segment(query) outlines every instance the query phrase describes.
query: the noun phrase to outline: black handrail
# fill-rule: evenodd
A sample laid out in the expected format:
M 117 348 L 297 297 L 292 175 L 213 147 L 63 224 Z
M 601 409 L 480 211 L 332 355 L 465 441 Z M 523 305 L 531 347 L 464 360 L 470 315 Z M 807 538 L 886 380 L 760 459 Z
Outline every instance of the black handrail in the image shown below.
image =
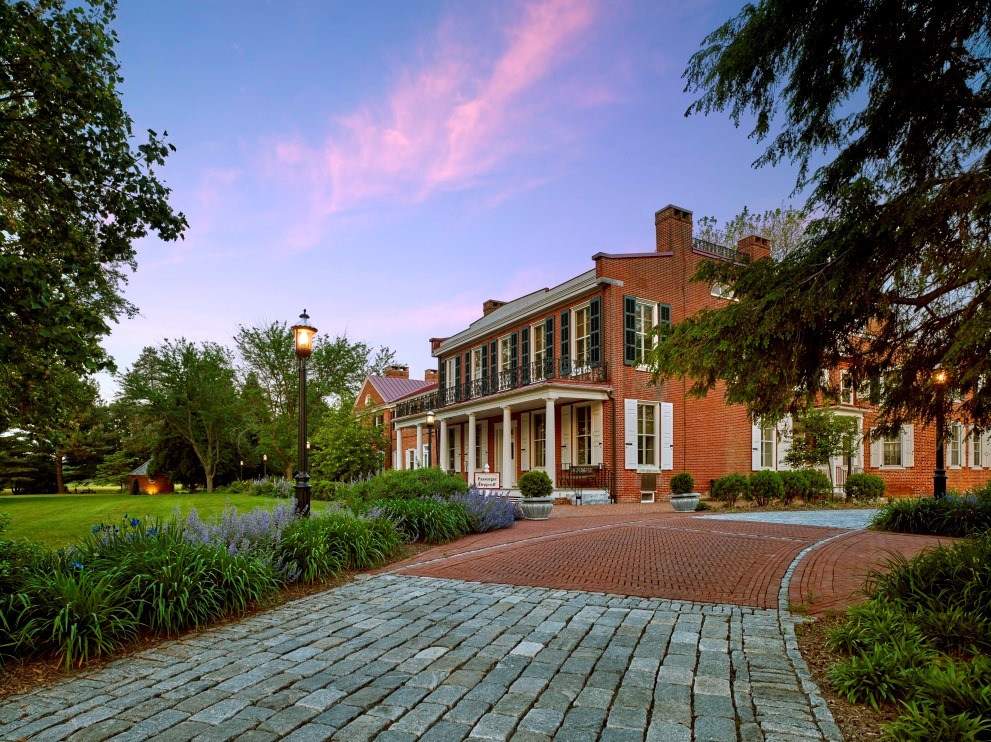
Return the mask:
M 466 381 L 460 384 L 452 384 L 425 395 L 398 402 L 395 409 L 395 417 L 400 418 L 476 398 L 486 397 L 504 391 L 553 379 L 597 383 L 608 381 L 607 368 L 604 362 L 590 362 L 580 358 L 563 357 L 555 359 L 549 358 Z
M 735 261 L 741 261 L 741 254 L 737 249 L 721 245 L 697 238 L 693 238 L 693 249 L 698 252 L 703 252 L 720 257 Z

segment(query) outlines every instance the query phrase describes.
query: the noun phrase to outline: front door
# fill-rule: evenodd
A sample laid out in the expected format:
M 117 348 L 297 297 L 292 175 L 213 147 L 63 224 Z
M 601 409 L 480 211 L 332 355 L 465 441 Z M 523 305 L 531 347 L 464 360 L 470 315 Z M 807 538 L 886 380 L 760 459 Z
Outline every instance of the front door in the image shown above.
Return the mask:
M 503 466 L 503 424 L 500 422 L 494 424 L 495 450 L 494 455 L 495 471 L 499 472 L 502 476 L 503 486 L 510 486 L 510 482 L 515 483 L 515 476 L 511 480 L 507 475 L 507 471 Z M 511 429 L 510 456 L 511 460 L 509 469 L 512 469 L 515 464 L 516 430 L 516 422 L 514 421 Z

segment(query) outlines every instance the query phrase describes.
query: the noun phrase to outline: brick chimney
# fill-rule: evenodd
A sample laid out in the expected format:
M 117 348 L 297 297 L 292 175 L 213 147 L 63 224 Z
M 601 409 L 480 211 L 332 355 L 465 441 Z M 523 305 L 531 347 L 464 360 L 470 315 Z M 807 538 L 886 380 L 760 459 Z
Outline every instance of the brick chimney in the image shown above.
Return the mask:
M 439 379 L 437 369 L 426 369 L 424 373 L 424 381 L 430 382 L 437 383 Z
M 668 205 L 655 213 L 656 243 L 657 252 L 668 253 L 685 252 L 691 250 L 692 244 L 693 219 L 691 211 L 672 205 Z
M 483 316 L 486 316 L 497 309 L 505 305 L 507 302 L 498 300 L 490 299 L 483 302 Z
M 390 365 L 385 368 L 385 376 L 388 378 L 409 378 L 409 366 L 398 364 L 393 365 Z
M 738 251 L 748 256 L 752 260 L 756 260 L 770 257 L 771 252 L 770 247 L 770 241 L 763 237 L 756 235 L 751 235 L 738 241 L 737 246 Z

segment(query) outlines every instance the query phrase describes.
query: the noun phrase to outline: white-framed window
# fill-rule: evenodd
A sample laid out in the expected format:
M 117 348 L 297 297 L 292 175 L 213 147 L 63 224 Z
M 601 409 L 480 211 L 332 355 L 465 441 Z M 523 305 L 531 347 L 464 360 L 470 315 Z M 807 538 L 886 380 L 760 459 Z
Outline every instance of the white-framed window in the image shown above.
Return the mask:
M 487 433 L 487 423 L 476 423 L 475 442 L 475 450 L 474 454 L 475 458 L 475 471 L 483 471 L 487 461 L 483 461 L 483 426 L 485 426 L 485 430 Z
M 480 346 L 473 349 L 471 353 L 471 358 L 472 366 L 470 374 L 473 381 L 480 381 L 482 378 L 482 347 Z
M 572 344 L 573 366 L 579 371 L 588 366 L 590 359 L 591 335 L 590 307 L 586 305 L 573 310 L 572 325 Z
M 531 326 L 530 336 L 531 340 L 531 350 L 533 365 L 533 379 L 544 379 L 544 361 L 546 357 L 546 333 L 544 323 Z
M 456 437 L 459 434 L 454 430 L 449 430 L 447 438 L 447 459 L 445 468 L 449 471 L 453 471 L 461 468 L 456 465 L 456 456 L 457 452 Z
M 901 427 L 897 434 L 891 437 L 880 437 L 875 432 L 871 435 L 870 458 L 870 466 L 880 468 L 914 468 L 915 449 L 914 434 L 914 424 L 906 424 Z
M 373 420 L 373 425 L 377 427 L 382 427 L 384 424 L 384 413 L 379 413 L 374 415 Z
M 406 450 L 406 469 L 412 469 L 416 468 L 416 448 L 411 448 Z
M 639 467 L 657 467 L 657 404 L 639 402 L 637 406 L 637 461 Z
M 903 466 L 902 449 L 902 444 L 901 435 L 891 437 L 882 438 L 882 466 L 891 467 L 899 467 Z
M 583 466 L 591 465 L 592 461 L 592 411 L 590 405 L 574 406 L 575 448 L 573 464 Z
M 499 348 L 498 369 L 500 373 L 500 388 L 505 389 L 509 388 L 510 381 L 509 376 L 509 372 L 511 368 L 511 337 L 507 335 L 499 339 Z
M 963 426 L 955 422 L 950 424 L 947 439 L 947 450 L 948 466 L 952 468 L 961 468 L 963 464 Z
M 735 300 L 735 294 L 732 288 L 725 284 L 718 282 L 714 282 L 711 287 L 710 295 L 716 298 L 733 301 Z
M 968 437 L 968 445 L 970 453 L 969 462 L 970 467 L 974 469 L 979 469 L 988 468 L 991 463 L 991 432 L 978 433 L 974 428 L 971 428 Z
M 635 307 L 635 315 L 634 322 L 636 358 L 642 360 L 652 348 L 655 340 L 651 330 L 658 324 L 657 311 L 657 304 L 653 302 L 644 302 L 637 300 Z
M 760 428 L 760 465 L 762 469 L 775 469 L 776 430 L 776 426 L 773 424 L 762 424 Z
M 448 389 L 452 389 L 457 386 L 458 380 L 456 377 L 456 364 L 455 357 L 453 356 L 444 362 L 446 370 L 446 384 Z
M 847 405 L 853 405 L 855 398 L 855 387 L 852 376 L 846 371 L 840 370 L 840 403 Z
M 533 468 L 542 469 L 546 468 L 546 414 L 542 412 L 534 412 L 532 415 L 532 454 Z

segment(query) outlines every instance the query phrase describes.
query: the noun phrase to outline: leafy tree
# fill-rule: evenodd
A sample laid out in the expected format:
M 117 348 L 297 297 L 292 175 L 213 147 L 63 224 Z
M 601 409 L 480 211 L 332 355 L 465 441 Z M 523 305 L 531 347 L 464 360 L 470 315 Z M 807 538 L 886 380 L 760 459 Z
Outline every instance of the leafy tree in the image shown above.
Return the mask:
M 779 259 L 793 251 L 801 241 L 810 217 L 805 210 L 791 206 L 769 210 L 762 213 L 751 212 L 745 205 L 743 210 L 720 226 L 717 219 L 711 216 L 704 216 L 698 219 L 695 225 L 695 237 L 717 244 L 733 247 L 743 238 L 753 235 L 758 235 L 770 240 L 772 257 Z
M 276 459 L 281 462 L 286 478 L 291 478 L 296 460 L 298 413 L 298 360 L 295 355 L 293 335 L 288 323 L 274 321 L 263 325 L 247 328 L 241 325 L 234 341 L 242 362 L 241 372 L 243 394 L 258 443 L 262 451 L 269 454 L 274 468 Z M 351 342 L 345 334 L 331 339 L 316 335 L 313 353 L 308 362 L 308 423 L 311 430 L 317 427 L 330 399 L 337 403 L 356 396 L 365 377 L 370 374 L 379 373 L 394 360 L 394 352 L 381 346 L 372 358 L 372 348 L 363 342 Z
M 183 338 L 173 341 L 167 340 L 158 348 L 145 348 L 134 365 L 122 378 L 122 394 L 133 404 L 139 407 L 139 415 L 160 426 L 163 440 L 174 436 L 190 446 L 203 471 L 207 492 L 212 492 L 214 478 L 224 456 L 229 454 L 242 419 L 230 350 L 215 343 L 204 342 L 199 347 Z
M 9 489 L 13 495 L 50 492 L 55 486 L 54 468 L 52 459 L 40 450 L 39 446 L 23 432 L 19 431 L 0 435 L 0 490 Z
M 930 382 L 934 367 L 948 369 L 962 402 L 960 414 L 979 424 L 991 425 L 991 159 L 991 14 L 987 2 L 919 3 L 877 0 L 853 4 L 767 0 L 749 5 L 707 37 L 687 68 L 687 90 L 700 94 L 688 114 L 727 111 L 736 124 L 753 121 L 752 136 L 768 144 L 757 165 L 791 161 L 798 166 L 798 188 L 810 194 L 806 209 L 816 215 L 798 246 L 778 261 L 762 260 L 740 265 L 713 260 L 700 268 L 695 278 L 731 284 L 737 301 L 720 310 L 705 311 L 678 325 L 649 359 L 660 376 L 693 378 L 692 393 L 702 396 L 724 379 L 727 401 L 745 404 L 754 417 L 774 417 L 815 404 L 826 390 L 821 371 L 848 360 L 855 384 L 900 367 L 897 384 L 886 384 L 881 398 L 882 426 L 889 431 L 906 419 L 932 421 L 944 393 Z
M 806 410 L 797 417 L 790 438 L 790 449 L 784 458 L 786 463 L 794 468 L 826 466 L 829 470 L 830 483 L 835 484 L 834 473 L 829 465 L 832 458 L 843 458 L 854 455 L 858 439 L 856 421 L 853 417 L 837 415 L 827 408 L 818 407 Z
M 115 13 L 114 0 L 90 0 L 67 7 L 63 0 L 1 1 L 0 6 L 0 187 L 0 379 L 0 430 L 11 424 L 5 413 L 42 383 L 53 360 L 75 373 L 114 367 L 99 342 L 109 331 L 108 321 L 137 311 L 120 295 L 125 267 L 135 268 L 133 242 L 151 230 L 167 241 L 181 236 L 187 220 L 168 205 L 169 191 L 154 173 L 174 148 L 149 129 L 147 141 L 134 147 L 132 121 L 121 105 L 118 88 L 122 81 L 115 53 L 117 37 L 111 26 Z M 36 352 L 42 342 L 47 353 Z
M 310 461 L 311 472 L 315 477 L 335 481 L 349 481 L 375 473 L 382 469 L 389 443 L 388 433 L 384 427 L 373 424 L 371 415 L 356 415 L 350 402 L 331 409 L 325 414 L 321 425 L 313 434 Z
M 108 454 L 96 468 L 95 478 L 101 481 L 118 484 L 121 490 L 128 484 L 130 472 L 134 471 L 142 462 L 139 458 L 129 455 L 124 449 Z

